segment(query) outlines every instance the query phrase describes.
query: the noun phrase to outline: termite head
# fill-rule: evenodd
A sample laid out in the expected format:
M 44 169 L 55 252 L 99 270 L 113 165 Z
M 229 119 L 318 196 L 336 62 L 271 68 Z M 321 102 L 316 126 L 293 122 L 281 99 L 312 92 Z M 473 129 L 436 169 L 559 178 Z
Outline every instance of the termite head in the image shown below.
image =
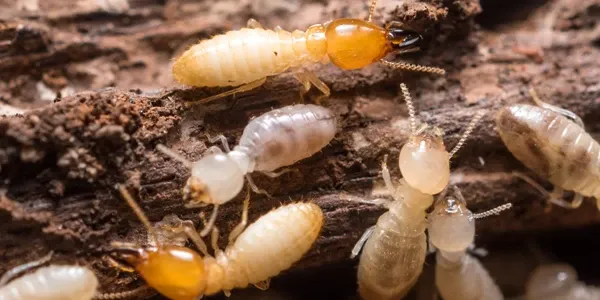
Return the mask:
M 189 300 L 196 299 L 204 294 L 206 286 L 206 273 L 202 257 L 194 251 L 186 247 L 174 246 L 150 247 L 146 248 L 126 246 L 120 243 L 113 243 L 113 248 L 116 252 L 116 257 L 130 265 L 143 277 L 147 284 L 155 289 L 163 295 L 171 299 L 182 300 Z
M 242 190 L 244 183 L 244 173 L 241 169 L 237 161 L 233 156 L 221 153 L 207 155 L 191 165 L 191 175 L 184 189 L 184 198 L 195 204 L 222 204 L 234 198 Z
M 132 266 L 144 279 L 149 285 L 168 298 L 176 300 L 190 300 L 199 299 L 204 293 L 206 286 L 206 273 L 203 258 L 196 252 L 186 247 L 167 245 L 162 245 L 159 241 L 156 233 L 147 217 L 133 198 L 124 187 L 118 186 L 121 194 L 153 238 L 155 246 L 145 248 L 131 243 L 113 242 L 112 246 L 117 258 Z
M 410 186 L 424 193 L 432 195 L 439 193 L 448 185 L 450 173 L 450 167 L 449 154 L 446 150 L 443 140 L 443 133 L 438 127 L 430 127 L 425 125 L 414 134 L 412 134 L 406 144 L 402 147 L 399 158 L 399 167 L 404 178 Z
M 393 50 L 399 50 L 402 52 L 411 52 L 415 51 L 420 50 L 420 45 L 423 40 L 423 38 L 420 34 L 416 32 L 406 28 L 402 23 L 398 22 L 390 22 L 386 27 L 386 39 L 391 43 Z
M 438 202 L 433 211 L 429 217 L 429 224 L 428 229 L 430 242 L 436 247 L 444 251 L 453 252 L 462 251 L 466 249 L 473 243 L 475 235 L 475 227 L 473 215 L 467 208 L 461 195 L 460 197 L 450 197 Z
M 575 270 L 572 266 L 565 264 L 553 264 L 549 265 L 546 265 L 536 268 L 528 280 L 526 286 L 526 293 L 527 299 L 540 299 L 561 298 L 568 299 L 573 286 L 578 282 L 577 274 Z

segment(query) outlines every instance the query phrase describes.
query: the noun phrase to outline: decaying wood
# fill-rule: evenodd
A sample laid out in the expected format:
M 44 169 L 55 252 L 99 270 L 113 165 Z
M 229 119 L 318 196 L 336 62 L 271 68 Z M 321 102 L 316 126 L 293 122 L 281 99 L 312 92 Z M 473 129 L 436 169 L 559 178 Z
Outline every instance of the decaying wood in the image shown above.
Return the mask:
M 301 28 L 336 17 L 366 17 L 367 1 L 276 1 L 220 2 L 127 0 L 117 1 L 74 1 L 72 8 L 60 1 L 0 1 L 5 20 L 0 21 L 0 101 L 15 107 L 37 109 L 20 116 L 0 119 L 0 178 L 6 193 L 0 199 L 0 271 L 55 250 L 57 261 L 94 265 L 106 290 L 121 290 L 137 285 L 129 274 L 119 274 L 101 259 L 111 240 L 146 242 L 145 231 L 113 187 L 122 182 L 136 193 L 152 222 L 172 212 L 199 224 L 198 209 L 185 209 L 180 190 L 190 173 L 183 166 L 153 150 L 157 143 L 164 143 L 192 159 L 198 159 L 206 148 L 206 135 L 224 134 L 233 146 L 250 118 L 274 108 L 298 102 L 300 86 L 290 74 L 270 78 L 262 88 L 203 106 L 186 109 L 182 101 L 202 98 L 221 90 L 179 87 L 170 79 L 170 59 L 198 39 L 244 25 L 249 17 L 257 18 L 265 27 Z M 511 7 L 510 1 L 485 1 L 482 15 L 479 0 L 394 1 L 380 1 L 375 20 L 379 22 L 398 20 L 426 33 L 427 47 L 423 52 L 402 57 L 408 61 L 447 68 L 447 76 L 392 71 L 377 65 L 349 73 L 330 66 L 316 68 L 317 74 L 333 89 L 328 105 L 340 116 L 340 130 L 334 141 L 321 152 L 293 166 L 292 171 L 274 179 L 254 174 L 255 182 L 275 197 L 252 196 L 250 220 L 279 205 L 292 201 L 314 201 L 326 211 L 326 224 L 316 245 L 294 269 L 308 269 L 347 260 L 352 246 L 367 227 L 373 225 L 384 209 L 373 205 L 350 202 L 344 199 L 354 195 L 369 200 L 383 195 L 379 170 L 384 154 L 389 154 L 393 175 L 399 178 L 397 155 L 408 133 L 407 111 L 398 92 L 398 84 L 405 81 L 413 94 L 420 118 L 445 130 L 448 149 L 456 143 L 461 132 L 478 109 L 488 109 L 488 114 L 453 162 L 453 181 L 460 186 L 474 212 L 512 201 L 514 208 L 500 216 L 479 221 L 478 239 L 492 239 L 504 233 L 573 228 L 600 222 L 600 215 L 590 200 L 574 212 L 557 208 L 546 214 L 542 198 L 531 187 L 509 175 L 512 170 L 525 170 L 506 150 L 494 129 L 494 111 L 505 104 L 530 101 L 525 90 L 532 85 L 545 100 L 579 113 L 591 133 L 600 133 L 600 43 L 599 0 L 556 1 Z M 240 220 L 241 198 L 222 206 L 217 224 L 225 234 Z

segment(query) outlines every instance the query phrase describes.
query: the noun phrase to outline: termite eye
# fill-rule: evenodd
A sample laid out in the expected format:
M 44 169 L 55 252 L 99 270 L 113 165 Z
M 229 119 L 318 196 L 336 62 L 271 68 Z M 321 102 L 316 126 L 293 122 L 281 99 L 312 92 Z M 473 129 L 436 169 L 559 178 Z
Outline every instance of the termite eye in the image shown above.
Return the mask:
M 392 43 L 393 47 L 401 50 L 416 49 L 420 48 L 420 42 L 424 39 L 421 35 L 416 32 L 399 28 L 389 28 L 387 32 L 387 39 Z

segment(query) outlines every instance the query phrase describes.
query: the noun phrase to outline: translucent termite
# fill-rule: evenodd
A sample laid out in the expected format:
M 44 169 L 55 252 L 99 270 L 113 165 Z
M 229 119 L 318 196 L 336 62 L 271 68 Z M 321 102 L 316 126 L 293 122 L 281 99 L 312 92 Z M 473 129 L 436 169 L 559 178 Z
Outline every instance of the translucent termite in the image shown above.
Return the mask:
M 385 56 L 393 52 L 407 53 L 419 50 L 419 45 L 423 38 L 417 33 L 406 28 L 400 22 L 391 22 L 384 29 L 371 21 L 377 0 L 372 0 L 368 20 L 346 18 L 338 19 L 322 24 L 311 25 L 305 32 L 297 30 L 290 33 L 278 27 L 274 30 L 266 30 L 254 19 L 249 20 L 246 28 L 218 35 L 194 45 L 176 59 L 172 70 L 175 79 L 182 84 L 201 87 L 237 87 L 231 90 L 195 102 L 205 103 L 219 98 L 254 89 L 262 85 L 268 76 L 273 76 L 284 72 L 289 69 L 297 69 L 311 64 L 331 62 L 338 67 L 345 70 L 359 69 L 378 61 L 387 66 L 398 69 L 445 74 L 444 69 L 415 65 L 402 62 L 393 62 L 385 60 Z M 330 96 L 330 88 L 313 73 L 299 70 L 294 74 L 307 92 L 312 84 L 322 92 L 324 97 Z
M 30 274 L 18 278 L 11 281 L 17 275 L 36 267 L 46 263 L 50 260 L 52 253 L 41 259 L 18 266 L 5 273 L 0 280 L 0 300 L 91 300 L 94 296 L 98 285 L 98 281 L 95 274 L 87 268 L 79 266 L 63 266 L 53 265 L 41 268 Z
M 149 286 L 154 288 L 163 295 L 174 300 L 196 300 L 205 295 L 213 295 L 223 290 L 227 296 L 233 288 L 246 288 L 250 283 L 262 289 L 268 288 L 270 278 L 287 269 L 307 252 L 318 237 L 323 224 L 323 213 L 317 205 L 310 203 L 294 203 L 282 206 L 262 216 L 237 236 L 230 235 L 229 244 L 225 250 L 220 250 L 217 245 L 218 233 L 214 226 L 212 230 L 212 246 L 215 251 L 215 257 L 209 255 L 207 247 L 190 221 L 182 221 L 177 225 L 181 231 L 186 233 L 202 253 L 204 257 L 194 250 L 182 246 L 164 245 L 159 243 L 150 222 L 129 193 L 122 187 L 118 187 L 122 195 L 154 238 L 153 246 L 143 247 L 129 243 L 113 242 L 112 245 L 118 258 L 127 262 L 142 276 Z M 243 222 L 247 219 L 249 197 L 244 201 Z
M 335 114 L 330 110 L 320 106 L 299 104 L 276 109 L 266 113 L 252 120 L 245 128 L 237 146 L 230 151 L 226 138 L 221 135 L 212 141 L 221 140 L 227 153 L 223 153 L 217 146 L 212 146 L 200 160 L 192 163 L 178 154 L 162 145 L 158 145 L 157 149 L 175 159 L 180 161 L 190 168 L 191 175 L 184 188 L 184 199 L 191 201 L 190 205 L 213 204 L 214 208 L 210 223 L 201 234 L 206 235 L 214 222 L 219 205 L 227 202 L 237 196 L 243 187 L 245 178 L 256 193 L 264 193 L 255 186 L 248 174 L 254 172 L 260 172 L 272 177 L 280 175 L 274 171 L 317 153 L 333 139 L 337 131 L 337 120 Z
M 567 264 L 562 264 L 548 264 L 537 267 L 530 276 L 527 282 L 525 300 L 544 300 L 548 299 L 557 300 L 595 300 L 600 299 L 600 287 L 589 286 L 578 280 L 578 276 L 576 270 L 571 266 Z
M 567 208 L 576 208 L 580 206 L 585 196 L 595 197 L 598 209 L 600 209 L 600 145 L 585 131 L 583 123 L 579 117 L 570 111 L 542 102 L 537 96 L 534 90 L 530 89 L 531 96 L 538 106 L 523 104 L 517 104 L 508 106 L 499 111 L 496 120 L 497 129 L 503 142 L 513 155 L 536 174 L 549 180 L 554 186 L 553 192 L 549 193 L 540 185 L 532 179 L 520 173 L 514 173 L 528 182 L 545 195 L 550 203 Z M 563 196 L 563 190 L 576 192 L 572 202 L 564 201 Z
M 433 204 L 433 195 L 442 191 L 448 185 L 450 170 L 450 159 L 462 146 L 483 115 L 482 111 L 478 112 L 468 126 L 455 148 L 449 154 L 445 149 L 441 130 L 436 127 L 431 128 L 426 124 L 419 129 L 416 128 L 416 120 L 414 108 L 408 90 L 403 83 L 400 86 L 409 109 L 411 128 L 411 135 L 407 143 L 402 147 L 399 160 L 399 167 L 404 178 L 400 180 L 400 186 L 394 186 L 386 163 L 387 157 L 383 160 L 382 173 L 386 186 L 395 201 L 383 201 L 389 210 L 379 218 L 376 225 L 368 229 L 359 240 L 352 251 L 353 258 L 362 250 L 358 270 L 359 293 L 363 299 L 398 299 L 404 296 L 413 286 L 422 270 L 427 248 L 425 231 L 426 227 L 426 209 Z
M 478 259 L 467 253 L 468 248 L 473 244 L 475 236 L 475 220 L 496 214 L 511 207 L 509 203 L 479 214 L 474 214 L 467 209 L 465 200 L 458 189 L 454 187 L 454 196 L 438 202 L 428 219 L 429 221 L 428 230 L 430 243 L 437 248 L 435 279 L 436 285 L 441 295 L 444 300 L 500 300 L 504 298 L 497 285 Z

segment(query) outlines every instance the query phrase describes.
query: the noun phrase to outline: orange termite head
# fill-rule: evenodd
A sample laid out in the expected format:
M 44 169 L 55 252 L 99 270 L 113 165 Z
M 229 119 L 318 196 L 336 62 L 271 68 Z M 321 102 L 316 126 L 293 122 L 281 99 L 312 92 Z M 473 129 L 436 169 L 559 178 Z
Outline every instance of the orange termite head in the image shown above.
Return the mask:
M 404 28 L 402 24 L 398 22 L 392 22 L 386 26 L 386 36 L 387 40 L 391 43 L 394 50 L 398 50 L 402 52 L 410 52 L 418 50 L 421 48 L 420 45 L 424 38 L 418 33 L 409 29 Z
M 203 295 L 206 287 L 206 273 L 202 257 L 196 252 L 186 247 L 174 246 L 152 247 L 145 248 L 139 247 L 128 247 L 115 243 L 114 249 L 119 260 L 123 260 L 133 267 L 144 279 L 148 285 L 155 289 L 160 293 L 170 299 L 179 300 L 194 300 Z

